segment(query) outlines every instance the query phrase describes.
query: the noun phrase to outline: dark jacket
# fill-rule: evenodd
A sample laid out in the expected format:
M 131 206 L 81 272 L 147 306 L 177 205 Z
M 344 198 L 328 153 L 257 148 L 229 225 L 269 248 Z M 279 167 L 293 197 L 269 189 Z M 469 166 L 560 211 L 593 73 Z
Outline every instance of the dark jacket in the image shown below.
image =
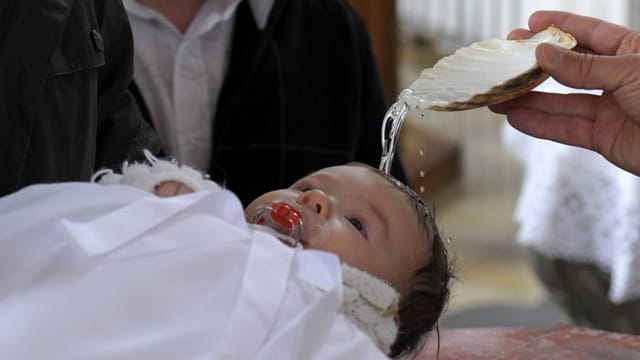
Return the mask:
M 75 180 L 88 180 L 95 169 L 105 166 L 116 166 L 143 147 L 156 151 L 159 146 L 152 130 L 143 119 L 127 88 L 132 76 L 132 38 L 127 16 L 120 0 L 0 0 L 0 196 L 30 184 Z
M 320 168 L 356 160 L 378 167 L 381 153 L 381 124 L 387 108 L 381 81 L 365 24 L 346 2 L 341 0 L 276 0 L 265 30 L 258 29 L 247 3 L 243 1 L 239 6 L 234 30 L 229 68 L 222 88 L 214 121 L 212 158 L 209 172 L 215 180 L 224 182 L 226 186 L 237 194 L 245 204 L 264 192 L 288 186 L 299 178 Z M 393 173 L 406 180 L 397 163 Z

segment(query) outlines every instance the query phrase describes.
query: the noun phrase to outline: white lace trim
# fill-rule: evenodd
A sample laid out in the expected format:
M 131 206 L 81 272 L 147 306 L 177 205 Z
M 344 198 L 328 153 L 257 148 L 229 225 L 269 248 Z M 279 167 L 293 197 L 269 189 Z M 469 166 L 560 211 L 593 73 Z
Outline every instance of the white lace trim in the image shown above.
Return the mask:
M 208 179 L 208 177 L 190 167 L 184 165 L 180 165 L 174 161 L 156 159 L 149 151 L 145 150 L 144 153 L 148 163 L 131 163 L 125 162 L 122 167 L 121 173 L 117 173 L 110 169 L 100 170 L 93 175 L 91 181 L 107 185 L 129 185 L 153 193 L 156 186 L 165 181 L 176 181 L 182 183 L 195 191 L 211 190 L 221 188 L 218 184 Z
M 614 166 L 596 153 L 583 149 L 531 138 L 508 127 L 504 127 L 503 141 L 525 166 L 525 173 L 520 196 L 515 213 L 515 219 L 520 225 L 517 240 L 522 244 L 529 246 L 550 257 L 594 264 L 610 275 L 609 299 L 616 304 L 640 298 L 640 178 Z

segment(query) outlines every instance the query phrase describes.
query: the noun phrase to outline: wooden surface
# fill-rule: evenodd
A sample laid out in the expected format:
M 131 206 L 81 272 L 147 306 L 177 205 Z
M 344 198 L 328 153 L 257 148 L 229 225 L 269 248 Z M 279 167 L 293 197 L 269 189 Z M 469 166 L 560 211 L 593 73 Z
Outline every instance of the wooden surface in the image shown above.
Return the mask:
M 461 175 L 461 152 L 458 144 L 433 132 L 428 131 L 410 122 L 405 122 L 401 131 L 396 155 L 402 159 L 409 182 L 412 188 L 426 200 L 430 198 L 436 193 L 454 182 Z M 419 152 L 422 148 L 424 155 Z
M 397 76 L 397 37 L 396 0 L 348 0 L 354 9 L 362 16 L 367 26 L 371 39 L 385 89 L 386 96 L 390 104 L 396 99 L 398 93 Z
M 629 335 L 596 330 L 570 325 L 561 325 L 551 328 L 473 328 L 451 329 L 441 330 L 440 335 L 438 360 L 557 360 L 581 359 L 579 360 L 640 359 L 640 336 Z M 419 360 L 426 360 L 435 359 L 438 352 L 437 339 L 433 335 L 421 353 L 414 359 Z

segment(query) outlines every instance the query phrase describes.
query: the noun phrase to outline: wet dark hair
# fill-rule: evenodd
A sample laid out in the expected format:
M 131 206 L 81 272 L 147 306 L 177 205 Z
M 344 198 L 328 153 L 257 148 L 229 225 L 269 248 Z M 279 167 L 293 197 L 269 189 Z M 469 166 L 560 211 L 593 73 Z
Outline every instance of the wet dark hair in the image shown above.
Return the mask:
M 427 334 L 435 328 L 439 338 L 438 325 L 438 320 L 442 314 L 449 299 L 450 287 L 450 282 L 453 277 L 453 269 L 450 263 L 448 253 L 432 212 L 421 197 L 407 185 L 381 170 L 361 163 L 354 162 L 346 165 L 368 167 L 375 173 L 384 178 L 405 195 L 408 201 L 414 206 L 420 226 L 424 232 L 425 238 L 432 240 L 431 255 L 423 265 L 416 270 L 407 291 L 401 295 L 399 306 L 399 324 L 398 333 L 388 355 L 393 358 L 414 353 L 420 351 L 425 343 Z

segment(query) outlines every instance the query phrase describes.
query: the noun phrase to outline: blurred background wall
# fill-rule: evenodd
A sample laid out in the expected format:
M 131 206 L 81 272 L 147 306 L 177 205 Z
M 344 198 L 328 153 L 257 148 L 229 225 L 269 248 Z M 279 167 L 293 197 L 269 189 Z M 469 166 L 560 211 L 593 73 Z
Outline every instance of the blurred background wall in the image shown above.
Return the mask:
M 410 112 L 401 134 L 399 152 L 405 163 L 413 186 L 436 210 L 436 217 L 441 229 L 451 240 L 449 247 L 454 256 L 458 278 L 454 286 L 450 305 L 442 322 L 441 327 L 496 326 L 550 326 L 569 321 L 560 309 L 550 301 L 545 290 L 537 279 L 528 261 L 527 254 L 514 240 L 517 226 L 511 218 L 519 192 L 523 169 L 502 146 L 500 135 L 505 119 L 483 108 L 456 113 L 424 112 Z M 398 93 L 416 79 L 424 68 L 431 67 L 440 58 L 474 41 L 492 37 L 503 38 L 514 28 L 527 26 L 527 19 L 535 10 L 558 9 L 601 18 L 624 25 L 640 28 L 640 1 L 626 0 L 542 0 L 532 1 L 510 0 L 350 0 L 353 6 L 365 19 L 369 28 L 390 103 L 394 101 Z
M 613 22 L 629 24 L 633 14 L 629 11 L 630 3 L 638 3 L 631 0 L 613 0 L 609 1 L 595 0 L 539 0 L 533 1 L 511 0 L 397 0 L 398 18 L 402 35 L 410 34 L 429 37 L 445 37 L 453 41 L 466 43 L 492 37 L 502 38 L 512 29 L 518 27 L 526 27 L 529 15 L 538 9 L 557 9 L 566 10 L 590 16 L 596 16 Z

